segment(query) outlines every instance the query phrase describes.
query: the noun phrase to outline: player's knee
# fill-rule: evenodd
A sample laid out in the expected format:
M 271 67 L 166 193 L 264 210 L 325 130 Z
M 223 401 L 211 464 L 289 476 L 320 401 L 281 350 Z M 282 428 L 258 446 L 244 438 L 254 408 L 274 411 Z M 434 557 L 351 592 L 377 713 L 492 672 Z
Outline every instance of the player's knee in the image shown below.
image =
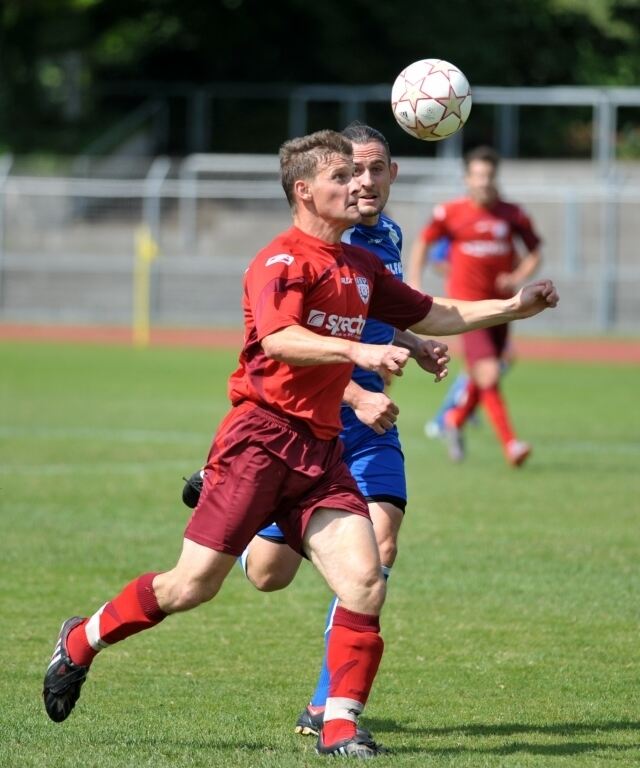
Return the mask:
M 381 612 L 386 596 L 386 582 L 380 570 L 376 572 L 372 572 L 365 577 L 360 586 L 360 591 L 359 600 L 361 604 L 360 610 L 364 613 L 368 613 L 377 615 Z
M 379 615 L 385 602 L 386 594 L 386 582 L 381 573 L 380 576 L 372 586 L 370 594 L 371 608 L 369 612 L 376 615 Z
M 193 609 L 206 602 L 214 598 L 219 590 L 220 585 L 213 582 L 206 582 L 195 580 L 187 580 L 174 584 L 172 589 L 168 590 L 166 605 L 162 608 L 170 613 L 187 611 Z
M 390 536 L 378 542 L 380 560 L 383 566 L 391 567 L 394 564 L 398 551 L 397 543 L 395 537 Z
M 262 571 L 256 569 L 252 569 L 250 562 L 247 565 L 247 577 L 256 589 L 263 592 L 271 592 L 280 590 L 285 588 L 290 584 L 292 579 L 286 574 L 276 572 Z

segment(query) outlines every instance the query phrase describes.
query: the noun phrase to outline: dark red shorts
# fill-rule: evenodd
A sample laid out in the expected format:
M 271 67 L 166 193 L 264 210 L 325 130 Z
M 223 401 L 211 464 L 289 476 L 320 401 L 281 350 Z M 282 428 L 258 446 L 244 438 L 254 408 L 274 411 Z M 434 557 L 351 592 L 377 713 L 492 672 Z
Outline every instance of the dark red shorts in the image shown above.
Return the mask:
M 465 360 L 468 367 L 481 359 L 492 358 L 501 358 L 507 344 L 509 324 L 503 324 L 489 328 L 473 330 L 462 335 L 462 342 Z
M 186 528 L 185 537 L 197 543 L 215 550 L 238 556 L 257 532 L 274 521 L 280 526 L 288 543 L 295 551 L 302 552 L 303 535 L 311 515 L 319 507 L 337 509 L 369 517 L 367 504 L 342 458 L 342 444 L 339 439 L 321 440 L 314 436 L 303 422 L 299 423 L 247 401 L 231 410 L 222 423 L 211 446 L 200 499 Z

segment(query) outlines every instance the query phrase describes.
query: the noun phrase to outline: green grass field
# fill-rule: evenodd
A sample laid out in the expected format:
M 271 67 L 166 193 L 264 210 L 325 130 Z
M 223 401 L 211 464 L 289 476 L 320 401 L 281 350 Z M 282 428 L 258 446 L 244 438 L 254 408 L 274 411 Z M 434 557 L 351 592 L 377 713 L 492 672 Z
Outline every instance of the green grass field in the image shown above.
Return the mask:
M 174 565 L 188 513 L 180 501 L 182 479 L 203 461 L 215 425 L 226 410 L 226 377 L 235 364 L 235 354 L 193 349 L 100 347 L 1 343 L 0 504 L 2 511 L 0 766 L 279 767 L 321 765 L 312 740 L 294 735 L 292 727 L 312 688 L 318 663 L 328 591 L 308 565 L 288 591 L 260 595 L 235 571 L 217 600 L 106 651 L 95 663 L 74 715 L 58 726 L 47 719 L 40 700 L 42 676 L 62 618 L 93 611 L 139 573 Z M 504 382 L 520 433 L 536 446 L 530 464 L 520 472 L 507 468 L 487 425 L 468 429 L 469 458 L 463 466 L 450 466 L 440 443 L 424 439 L 421 427 L 445 391 L 412 369 L 392 390 L 399 404 L 411 499 L 383 620 L 386 654 L 363 722 L 393 753 L 378 760 L 379 766 L 632 766 L 640 761 L 640 434 L 637 402 L 640 370 L 629 366 L 520 362 Z

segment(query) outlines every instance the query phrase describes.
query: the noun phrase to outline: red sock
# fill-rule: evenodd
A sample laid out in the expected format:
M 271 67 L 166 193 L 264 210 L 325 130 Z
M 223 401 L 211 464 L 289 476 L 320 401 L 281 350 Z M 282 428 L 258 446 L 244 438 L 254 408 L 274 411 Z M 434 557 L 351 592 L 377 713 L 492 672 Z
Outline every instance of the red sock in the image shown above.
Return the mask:
M 476 384 L 469 378 L 461 403 L 448 411 L 451 422 L 454 426 L 459 428 L 463 426 L 475 410 L 480 399 L 480 390 Z
M 487 389 L 483 389 L 480 394 L 480 399 L 501 442 L 504 446 L 515 437 L 510 421 L 505 402 L 502 397 L 498 385 L 495 385 Z
M 338 605 L 335 611 L 327 654 L 327 659 L 330 676 L 329 693 L 326 704 L 322 738 L 324 744 L 332 744 L 340 740 L 355 737 L 357 717 L 366 703 L 382 656 L 384 644 L 379 632 L 379 617 L 371 615 L 352 612 Z
M 167 616 L 159 607 L 151 584 L 157 573 L 147 573 L 129 583 L 118 596 L 106 604 L 91 617 L 73 629 L 68 636 L 67 648 L 72 661 L 77 664 L 88 666 L 100 650 L 129 636 L 154 626 Z

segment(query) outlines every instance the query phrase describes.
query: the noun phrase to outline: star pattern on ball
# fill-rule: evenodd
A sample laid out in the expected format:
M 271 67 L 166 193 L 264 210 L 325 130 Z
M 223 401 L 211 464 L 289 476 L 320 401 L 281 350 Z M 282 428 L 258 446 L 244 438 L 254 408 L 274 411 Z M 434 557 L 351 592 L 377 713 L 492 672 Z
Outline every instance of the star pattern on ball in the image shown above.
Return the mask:
M 449 72 L 456 71 L 456 68 L 446 61 L 442 60 L 439 60 L 435 63 L 428 63 L 431 68 L 429 72 L 430 75 L 439 72 L 443 74 L 449 79 Z
M 440 120 L 442 120 L 452 114 L 462 119 L 461 109 L 461 105 L 464 101 L 466 97 L 458 97 L 453 89 L 451 85 L 449 87 L 449 93 L 446 98 L 434 99 L 445 108 L 445 111 Z
M 422 86 L 424 82 L 424 77 L 415 83 L 405 81 L 405 91 L 397 101 L 409 101 L 414 111 L 417 109 L 417 104 L 419 100 L 423 99 L 427 96 L 422 89 Z
M 438 139 L 443 138 L 435 132 L 438 127 L 439 122 L 427 125 L 423 124 L 418 118 L 417 123 L 417 128 L 419 135 L 421 139 L 425 139 L 429 138 Z

